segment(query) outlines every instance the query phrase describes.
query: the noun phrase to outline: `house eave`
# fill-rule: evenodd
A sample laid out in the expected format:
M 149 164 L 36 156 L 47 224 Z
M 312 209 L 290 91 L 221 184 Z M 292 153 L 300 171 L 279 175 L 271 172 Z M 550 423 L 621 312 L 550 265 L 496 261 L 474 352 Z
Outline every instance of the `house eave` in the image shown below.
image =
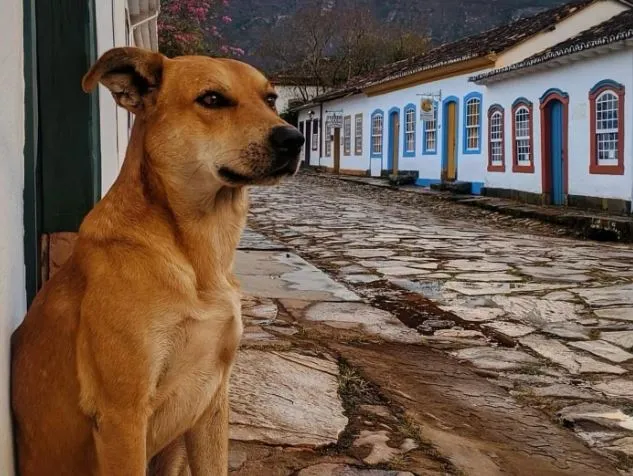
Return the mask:
M 626 48 L 633 47 L 633 38 L 629 38 L 624 40 L 607 44 L 552 58 L 548 60 L 529 65 L 495 73 L 490 76 L 479 78 L 471 78 L 470 81 L 479 85 L 488 85 L 504 81 L 516 77 L 551 69 L 562 66 L 582 60 L 604 55 Z

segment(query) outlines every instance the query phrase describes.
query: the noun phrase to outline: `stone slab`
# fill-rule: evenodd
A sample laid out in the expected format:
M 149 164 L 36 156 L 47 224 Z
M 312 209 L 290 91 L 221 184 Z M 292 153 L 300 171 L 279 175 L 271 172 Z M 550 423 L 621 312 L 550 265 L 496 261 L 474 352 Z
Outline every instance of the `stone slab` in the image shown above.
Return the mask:
M 336 443 L 347 422 L 338 394 L 338 368 L 336 363 L 292 352 L 267 352 L 256 350 L 242 350 L 238 354 L 232 376 L 230 388 L 231 411 L 230 418 L 231 428 L 229 433 L 232 440 L 257 441 L 275 445 L 303 445 L 316 447 Z
M 322 301 L 356 301 L 361 300 L 356 294 L 333 280 L 327 275 L 295 254 L 287 252 L 243 251 L 238 251 L 236 255 L 235 271 L 241 283 L 245 293 L 258 297 L 283 298 Z
M 573 347 L 587 351 L 593 354 L 615 363 L 621 363 L 633 359 L 633 355 L 610 343 L 600 340 L 589 341 L 571 342 L 569 345 Z
M 531 333 L 537 330 L 533 327 L 521 324 L 509 322 L 500 321 L 498 322 L 493 322 L 484 324 L 484 328 L 492 330 L 504 336 L 511 338 L 517 338 L 522 337 Z
M 528 365 L 538 363 L 538 360 L 526 353 L 518 350 L 487 347 L 476 347 L 472 348 L 461 349 L 451 354 L 459 359 L 470 361 L 473 365 L 479 368 L 491 370 L 507 370 L 516 369 Z
M 633 284 L 627 284 L 625 285 L 620 285 L 607 287 L 579 289 L 576 291 L 590 306 L 595 307 L 622 306 L 626 306 L 633 305 Z
M 614 332 L 603 332 L 600 334 L 600 338 L 608 342 L 619 346 L 626 349 L 633 349 L 633 331 L 616 331 Z

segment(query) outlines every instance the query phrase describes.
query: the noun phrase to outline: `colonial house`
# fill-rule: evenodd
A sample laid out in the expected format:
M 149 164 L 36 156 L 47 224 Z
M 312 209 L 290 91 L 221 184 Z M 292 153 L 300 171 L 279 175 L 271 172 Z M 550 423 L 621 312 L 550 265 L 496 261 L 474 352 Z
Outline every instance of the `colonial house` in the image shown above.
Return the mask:
M 311 165 L 328 167 L 338 173 L 366 174 L 376 176 L 406 172 L 415 176 L 417 184 L 423 186 L 439 183 L 458 183 L 476 194 L 481 193 L 488 177 L 486 136 L 488 129 L 489 100 L 486 85 L 470 81 L 471 76 L 497 70 L 524 60 L 617 15 L 631 7 L 630 2 L 614 0 L 579 0 L 476 35 L 434 48 L 419 56 L 385 66 L 369 76 L 356 78 L 339 88 L 317 97 L 299 108 L 299 125 L 307 136 L 304 160 Z M 429 112 L 421 115 L 421 105 L 430 105 Z
M 89 96 L 81 91 L 81 78 L 98 55 L 115 46 L 134 45 L 156 49 L 158 0 L 103 0 L 71 1 L 8 0 L 4 2 L 0 22 L 3 40 L 0 44 L 0 220 L 0 385 L 0 473 L 13 475 L 9 382 L 10 335 L 24 315 L 27 306 L 43 280 L 47 279 L 51 265 L 51 252 L 66 232 L 75 232 L 84 215 L 110 186 L 118 171 L 127 145 L 129 117 L 115 107 L 109 93 L 105 89 Z
M 321 93 L 325 92 L 324 88 L 318 85 L 318 81 L 308 76 L 295 73 L 286 72 L 275 74 L 270 76 L 270 81 L 274 86 L 278 96 L 276 104 L 277 109 L 280 114 L 284 114 L 298 104 L 304 103 L 312 99 Z
M 608 209 L 620 212 L 630 212 L 633 190 L 633 110 L 627 99 L 627 92 L 633 90 L 633 10 L 628 10 L 569 39 L 517 63 L 474 76 L 470 81 L 486 88 L 487 105 L 484 114 L 488 119 L 488 127 L 483 145 L 487 163 L 484 182 L 486 195 L 520 198 L 532 202 Z

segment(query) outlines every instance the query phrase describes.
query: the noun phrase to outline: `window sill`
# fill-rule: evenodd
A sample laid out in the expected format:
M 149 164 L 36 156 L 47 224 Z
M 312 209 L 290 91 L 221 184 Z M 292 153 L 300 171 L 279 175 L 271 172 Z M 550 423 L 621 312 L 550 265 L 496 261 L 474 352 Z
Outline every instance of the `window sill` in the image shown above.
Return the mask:
M 534 164 L 533 162 L 528 165 L 522 165 L 514 163 L 513 166 L 512 171 L 515 173 L 534 173 L 535 169 L 534 168 Z
M 495 165 L 489 164 L 487 170 L 489 172 L 505 172 L 505 164 L 497 165 Z
M 598 165 L 593 163 L 590 165 L 589 174 L 606 175 L 624 175 L 624 164 L 612 165 Z

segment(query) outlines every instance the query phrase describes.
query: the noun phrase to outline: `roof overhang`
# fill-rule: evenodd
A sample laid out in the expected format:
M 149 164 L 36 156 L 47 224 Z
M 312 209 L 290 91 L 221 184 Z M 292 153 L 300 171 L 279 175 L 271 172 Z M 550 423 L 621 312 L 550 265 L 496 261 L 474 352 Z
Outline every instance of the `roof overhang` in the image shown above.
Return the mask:
M 393 91 L 407 88 L 415 85 L 470 73 L 493 67 L 497 57 L 493 54 L 472 58 L 427 68 L 421 68 L 419 71 L 399 77 L 388 79 L 363 88 L 363 92 L 369 96 L 382 94 Z
M 559 55 L 541 59 L 537 58 L 532 62 L 520 63 L 491 72 L 486 75 L 471 77 L 470 81 L 480 85 L 488 85 L 504 81 L 513 78 L 555 68 L 579 61 L 611 53 L 633 47 L 633 36 L 624 40 L 608 43 L 590 48 L 584 49 L 574 52 L 572 47 L 570 52 L 565 55 L 563 51 Z

